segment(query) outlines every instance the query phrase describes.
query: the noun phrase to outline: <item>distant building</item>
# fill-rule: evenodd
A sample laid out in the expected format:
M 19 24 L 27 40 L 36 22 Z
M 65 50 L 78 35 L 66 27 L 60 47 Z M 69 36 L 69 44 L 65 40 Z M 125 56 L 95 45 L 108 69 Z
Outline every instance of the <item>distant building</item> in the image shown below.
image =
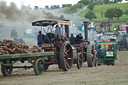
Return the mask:
M 62 8 L 67 7 L 71 7 L 73 5 L 71 4 L 62 4 Z
M 45 9 L 49 9 L 49 5 L 48 7 L 46 4 Z
M 58 5 L 51 5 L 50 9 L 57 9 L 61 7 Z
M 34 6 L 34 9 L 38 9 L 39 7 L 38 6 Z
M 121 4 L 122 3 L 128 3 L 128 0 L 122 0 Z

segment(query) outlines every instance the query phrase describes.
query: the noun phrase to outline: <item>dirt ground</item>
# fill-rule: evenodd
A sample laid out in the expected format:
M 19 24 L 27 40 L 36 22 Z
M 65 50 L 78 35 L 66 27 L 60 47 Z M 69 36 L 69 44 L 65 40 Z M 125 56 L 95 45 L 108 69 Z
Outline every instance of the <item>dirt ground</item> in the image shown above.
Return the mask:
M 86 63 L 85 62 L 83 66 L 80 70 L 76 68 L 76 65 L 74 65 L 72 69 L 69 71 L 65 72 L 61 70 L 58 69 L 57 65 L 51 65 L 48 70 L 48 71 L 43 73 L 43 75 L 38 75 L 40 76 L 35 75 L 35 74 L 33 70 L 34 69 L 30 69 L 26 70 L 22 69 L 15 70 L 12 74 L 12 75 L 5 77 L 4 78 L 0 72 L 0 85 L 128 85 L 128 51 L 122 51 L 118 52 L 118 60 L 117 58 L 115 66 L 106 66 L 106 65 L 94 67 L 92 68 L 88 68 Z

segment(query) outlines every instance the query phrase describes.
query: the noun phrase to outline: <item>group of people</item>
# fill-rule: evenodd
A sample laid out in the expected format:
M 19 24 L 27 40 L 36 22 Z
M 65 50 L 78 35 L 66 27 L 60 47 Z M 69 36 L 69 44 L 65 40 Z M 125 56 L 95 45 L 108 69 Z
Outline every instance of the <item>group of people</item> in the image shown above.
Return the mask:
M 72 45 L 76 44 L 80 44 L 82 42 L 83 38 L 82 34 L 80 32 L 75 38 L 72 32 L 71 34 L 70 41 L 70 42 Z M 45 37 L 42 33 L 41 31 L 37 32 L 39 33 L 37 37 L 37 43 L 39 47 L 44 41 L 44 37 Z
M 75 38 L 72 32 L 71 34 L 70 41 L 70 42 L 72 45 L 76 44 L 80 44 L 82 42 L 83 38 L 82 34 L 80 32 Z

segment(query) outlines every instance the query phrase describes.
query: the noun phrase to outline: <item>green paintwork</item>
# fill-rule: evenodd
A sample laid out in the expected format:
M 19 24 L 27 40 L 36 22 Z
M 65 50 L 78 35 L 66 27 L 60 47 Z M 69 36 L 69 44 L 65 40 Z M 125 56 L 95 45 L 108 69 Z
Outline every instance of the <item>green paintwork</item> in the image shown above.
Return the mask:
M 38 57 L 42 57 L 47 58 L 44 56 L 54 56 L 54 52 L 41 52 L 39 53 L 28 53 L 18 54 L 14 54 L 4 55 L 0 55 L 0 60 L 7 59 L 12 59 L 19 58 L 17 59 L 24 58 L 31 58 Z
M 39 74 L 42 74 L 44 71 L 44 66 L 43 61 L 39 60 L 41 61 L 38 61 L 37 67 Z
M 109 45 L 102 45 L 103 54 L 103 58 L 97 60 L 97 64 L 113 64 L 116 59 L 117 61 L 117 43 L 113 41 L 101 41 L 103 42 L 99 42 L 95 43 L 95 48 L 97 52 L 98 48 L 98 44 L 108 43 L 112 43 L 113 47 L 113 51 L 107 51 L 107 46 Z M 98 52 L 97 54 L 97 59 L 98 57 Z

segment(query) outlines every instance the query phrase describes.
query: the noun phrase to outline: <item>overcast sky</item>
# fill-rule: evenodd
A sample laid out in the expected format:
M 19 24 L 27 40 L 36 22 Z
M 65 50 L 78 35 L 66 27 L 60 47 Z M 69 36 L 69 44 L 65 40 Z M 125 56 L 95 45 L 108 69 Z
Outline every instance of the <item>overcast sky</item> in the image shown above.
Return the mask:
M 0 0 L 1 1 L 6 1 L 9 6 L 10 2 L 14 2 L 18 5 L 18 9 L 21 5 L 22 4 L 23 4 L 27 6 L 30 4 L 30 7 L 37 6 L 41 7 L 45 7 L 45 5 L 49 5 L 47 6 L 54 5 L 58 5 L 62 6 L 62 4 L 75 4 L 79 1 L 81 0 Z

